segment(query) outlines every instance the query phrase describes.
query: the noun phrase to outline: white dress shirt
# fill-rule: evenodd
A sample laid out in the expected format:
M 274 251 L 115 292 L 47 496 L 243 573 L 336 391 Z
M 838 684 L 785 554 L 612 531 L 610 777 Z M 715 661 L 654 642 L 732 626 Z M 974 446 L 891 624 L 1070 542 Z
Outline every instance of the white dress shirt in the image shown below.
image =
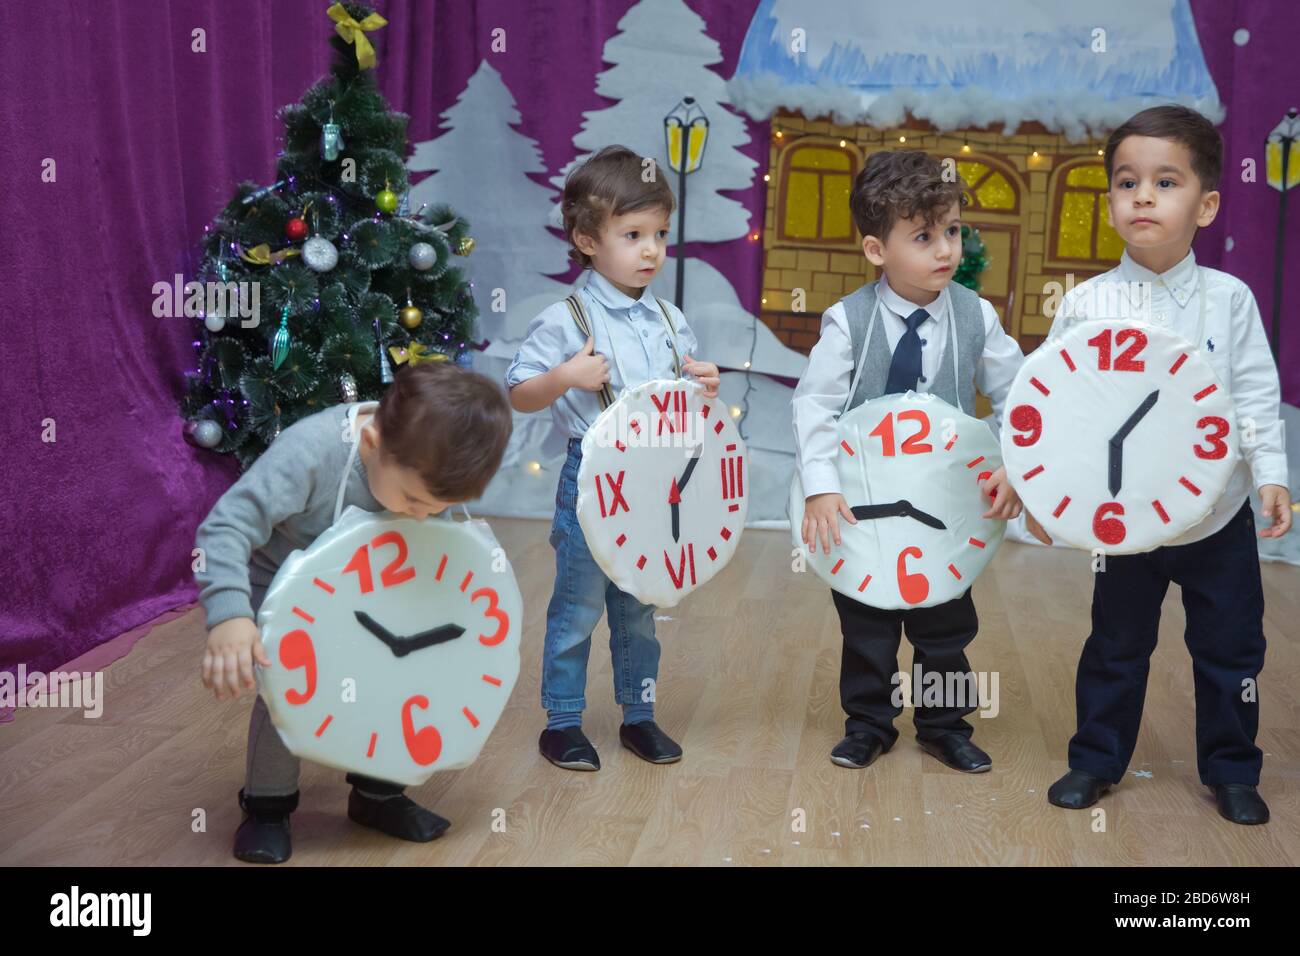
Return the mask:
M 585 307 L 592 332 L 594 352 L 608 359 L 612 391 L 616 397 L 626 385 L 676 376 L 671 334 L 649 285 L 639 299 L 632 299 L 614 286 L 607 278 L 592 268 L 578 294 Z M 524 340 L 506 374 L 507 388 L 546 372 L 577 354 L 587 342 L 564 300 L 547 307 L 530 322 Z M 601 412 L 599 393 L 571 387 L 550 406 L 555 426 L 571 438 L 581 438 Z M 680 309 L 666 301 L 676 332 L 676 351 L 683 364 L 688 353 L 696 360 L 699 344 Z
M 1134 319 L 1171 330 L 1190 341 L 1195 340 L 1200 319 L 1198 278 L 1205 278 L 1206 314 L 1201 341 L 1195 342 L 1234 400 L 1238 422 L 1254 420 L 1255 441 L 1242 441 L 1242 455 L 1222 497 L 1206 518 L 1168 545 L 1181 545 L 1203 539 L 1222 529 L 1237 513 L 1252 488 L 1267 484 L 1289 485 L 1281 416 L 1279 378 L 1254 295 L 1244 282 L 1224 272 L 1197 265 L 1192 251 L 1167 272 L 1157 274 L 1135 262 L 1125 251 L 1118 266 L 1065 292 L 1049 334 L 1049 342 L 1075 323 L 1092 318 L 1117 317 Z
M 841 491 L 835 463 L 839 444 L 835 424 L 849 394 L 855 366 L 848 320 L 841 300 L 824 311 L 818 342 L 812 348 L 806 370 L 795 390 L 792 404 L 797 464 L 805 496 Z M 927 394 L 939 371 L 939 361 L 952 362 L 952 356 L 945 354 L 952 298 L 946 286 L 934 302 L 923 306 L 906 300 L 890 288 L 883 274 L 877 286 L 882 326 L 891 355 L 907 327 L 905 318 L 921 307 L 930 314 L 917 328 L 922 344 L 922 372 L 915 391 Z M 1018 343 L 1004 331 L 993 304 L 981 298 L 985 336 L 984 349 L 974 369 L 959 368 L 960 376 L 973 375 L 977 389 L 991 399 L 995 418 L 1000 422 L 1004 401 L 1024 357 Z

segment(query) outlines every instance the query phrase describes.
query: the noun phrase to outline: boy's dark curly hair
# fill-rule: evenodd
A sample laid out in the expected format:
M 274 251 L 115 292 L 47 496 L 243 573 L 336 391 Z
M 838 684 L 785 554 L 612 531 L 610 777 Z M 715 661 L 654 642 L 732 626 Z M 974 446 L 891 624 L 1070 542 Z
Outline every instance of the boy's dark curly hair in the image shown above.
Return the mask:
M 948 181 L 944 177 L 944 165 L 939 159 L 923 151 L 910 149 L 877 152 L 871 155 L 854 180 L 850 197 L 850 207 L 855 224 L 861 236 L 874 236 L 884 242 L 896 222 L 922 214 L 927 225 L 932 225 L 955 204 L 966 205 L 965 186 L 954 167 Z

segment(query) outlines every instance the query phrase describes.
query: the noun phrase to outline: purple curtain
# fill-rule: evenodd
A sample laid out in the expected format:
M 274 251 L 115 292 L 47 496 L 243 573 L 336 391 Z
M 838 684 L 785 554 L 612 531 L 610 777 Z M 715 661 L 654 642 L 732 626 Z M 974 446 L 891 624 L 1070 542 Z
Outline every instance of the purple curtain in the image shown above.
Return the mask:
M 29 668 L 50 669 L 195 597 L 190 568 L 194 529 L 236 473 L 232 463 L 191 447 L 182 440 L 175 404 L 194 356 L 191 320 L 152 317 L 152 285 L 190 271 L 201 230 L 244 178 L 268 183 L 280 142 L 276 108 L 296 100 L 329 66 L 327 0 L 235 5 L 208 0 L 49 0 L 11 31 L 0 66 L 0 155 L 13 175 L 5 192 L 1 305 L 6 322 L 0 394 L 4 404 L 5 465 L 0 480 L 0 667 L 26 661 Z M 525 133 L 537 139 L 552 172 L 570 160 L 583 111 L 608 104 L 593 91 L 602 48 L 633 0 L 554 0 L 544 10 L 522 0 L 448 2 L 380 1 L 390 25 L 375 34 L 379 83 L 393 106 L 411 114 L 410 140 L 428 140 L 482 58 L 489 56 L 518 100 Z M 1293 103 L 1295 38 L 1290 0 L 1194 4 L 1202 46 L 1229 113 L 1223 217 L 1198 243 L 1198 257 L 1247 280 L 1269 315 L 1277 194 L 1265 185 L 1239 182 L 1240 157 L 1262 157 L 1262 137 Z M 689 0 L 723 50 L 719 73 L 731 76 L 756 0 Z M 743 240 L 690 250 L 728 275 L 751 312 L 758 307 L 761 247 Z M 1294 209 L 1289 232 L 1288 326 L 1284 333 L 1287 396 L 1300 402 L 1300 276 L 1300 208 Z M 751 124 L 747 153 L 760 162 L 753 186 L 735 196 L 762 217 L 767 124 Z M 506 28 L 509 53 L 491 53 L 491 31 Z M 192 51 L 192 31 L 206 31 L 206 52 Z M 1238 26 L 1252 31 L 1245 48 L 1231 42 Z

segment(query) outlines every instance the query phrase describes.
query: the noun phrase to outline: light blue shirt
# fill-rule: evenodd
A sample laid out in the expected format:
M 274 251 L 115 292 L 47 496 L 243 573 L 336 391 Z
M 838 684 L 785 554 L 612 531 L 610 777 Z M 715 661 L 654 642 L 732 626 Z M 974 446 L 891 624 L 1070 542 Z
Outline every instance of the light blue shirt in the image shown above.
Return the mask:
M 633 299 L 619 290 L 605 277 L 593 269 L 588 272 L 586 282 L 577 292 L 585 306 L 594 339 L 594 351 L 608 359 L 612 391 L 616 398 L 627 384 L 635 385 L 649 380 L 676 377 L 671 335 L 658 304 L 648 285 L 639 299 Z M 577 354 L 587 341 L 563 299 L 542 311 L 530 322 L 525 339 L 506 374 L 507 388 L 546 372 Z M 572 387 L 553 403 L 550 410 L 557 427 L 572 438 L 581 438 L 602 411 L 598 393 Z M 698 342 L 680 310 L 665 300 L 676 334 L 677 353 L 684 363 L 687 353 L 697 359 Z

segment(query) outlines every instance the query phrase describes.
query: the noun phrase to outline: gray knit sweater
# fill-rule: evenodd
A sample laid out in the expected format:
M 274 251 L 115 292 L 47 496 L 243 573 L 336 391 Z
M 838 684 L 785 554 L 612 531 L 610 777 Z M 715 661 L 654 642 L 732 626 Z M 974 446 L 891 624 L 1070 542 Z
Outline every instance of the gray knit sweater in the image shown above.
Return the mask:
M 252 618 L 278 568 L 293 550 L 306 548 L 331 525 L 339 484 L 351 450 L 347 428 L 348 405 L 338 405 L 304 418 L 283 431 L 238 481 L 219 499 L 196 532 L 196 546 L 203 551 L 206 569 L 195 572 L 208 628 L 235 617 Z M 348 476 L 343 508 L 353 505 L 368 511 L 384 510 L 371 493 L 359 451 Z

